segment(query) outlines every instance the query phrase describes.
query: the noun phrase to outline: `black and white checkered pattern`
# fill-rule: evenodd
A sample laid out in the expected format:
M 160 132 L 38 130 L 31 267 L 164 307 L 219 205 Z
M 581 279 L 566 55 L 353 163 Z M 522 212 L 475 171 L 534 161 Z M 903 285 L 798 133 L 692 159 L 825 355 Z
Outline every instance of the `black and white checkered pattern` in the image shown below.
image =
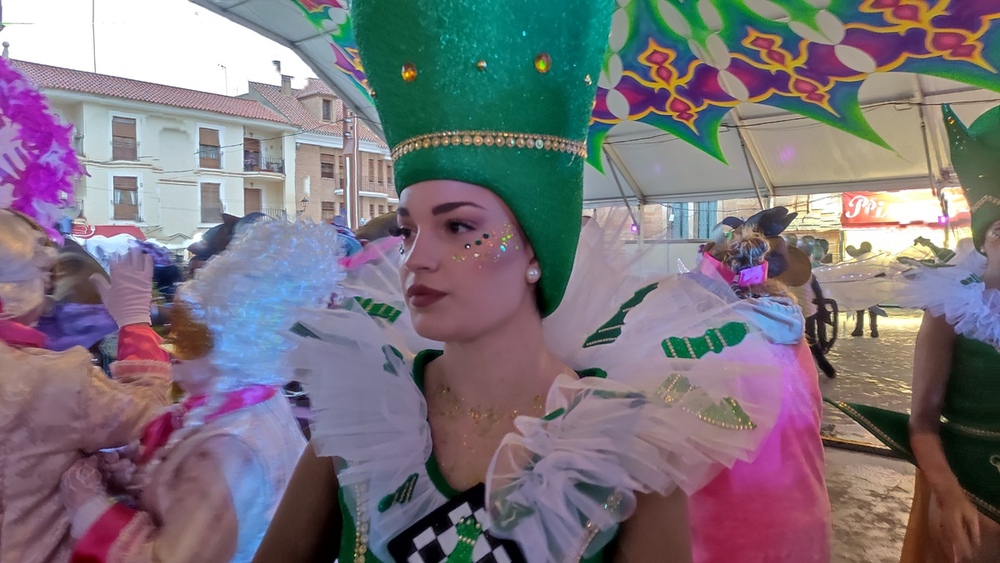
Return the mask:
M 419 524 L 425 525 L 424 529 L 414 536 L 405 559 L 406 563 L 443 563 L 458 543 L 457 524 L 470 515 L 485 528 L 486 524 L 485 511 L 481 508 L 473 509 L 467 501 L 445 512 L 440 510 L 430 515 L 430 520 L 425 518 Z M 493 537 L 485 529 L 473 549 L 472 560 L 476 563 L 524 563 L 525 559 L 514 542 Z

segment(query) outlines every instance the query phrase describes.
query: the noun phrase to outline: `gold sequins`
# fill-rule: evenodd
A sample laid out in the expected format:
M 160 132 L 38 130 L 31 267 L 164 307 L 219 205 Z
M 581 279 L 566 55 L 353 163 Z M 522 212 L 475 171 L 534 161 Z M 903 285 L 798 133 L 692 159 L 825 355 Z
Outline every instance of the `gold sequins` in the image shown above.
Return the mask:
M 487 68 L 487 61 L 485 60 L 479 60 L 476 64 L 477 69 L 481 71 L 485 71 Z
M 405 155 L 418 150 L 442 146 L 477 146 L 515 148 L 523 148 L 565 153 L 583 158 L 587 156 L 586 141 L 576 141 L 551 135 L 489 131 L 472 130 L 468 131 L 449 131 L 415 136 L 400 143 L 392 149 L 392 157 L 394 161 Z
M 417 69 L 413 63 L 409 62 L 403 64 L 401 71 L 401 76 L 405 82 L 413 82 L 417 78 L 418 74 Z
M 544 74 L 548 73 L 551 69 L 551 56 L 547 53 L 542 52 L 536 55 L 534 62 L 535 69 L 540 73 Z
M 593 84 L 592 78 L 590 74 L 587 74 L 584 79 L 584 83 L 589 86 Z

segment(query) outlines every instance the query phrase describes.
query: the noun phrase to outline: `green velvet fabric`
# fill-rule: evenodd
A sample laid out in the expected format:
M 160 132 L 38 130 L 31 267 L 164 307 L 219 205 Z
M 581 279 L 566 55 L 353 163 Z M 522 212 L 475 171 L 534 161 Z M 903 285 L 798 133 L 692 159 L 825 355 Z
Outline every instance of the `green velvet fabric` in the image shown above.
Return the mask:
M 602 57 L 607 43 L 614 0 L 505 1 L 463 0 L 357 0 L 352 3 L 352 18 L 360 56 L 390 148 L 420 135 L 458 131 L 485 131 L 554 136 L 585 144 Z M 586 158 L 567 152 L 524 147 L 450 144 L 404 153 L 394 161 L 397 191 L 424 181 L 446 179 L 483 186 L 498 195 L 512 210 L 533 248 L 542 267 L 538 305 L 543 315 L 553 312 L 561 300 L 571 272 L 581 223 L 583 170 Z M 539 72 L 536 59 L 549 60 L 547 72 Z
M 982 115 L 968 129 L 958 118 L 949 105 L 944 105 L 942 109 L 951 147 L 951 158 L 969 204 L 972 208 L 972 225 L 974 244 L 981 249 L 987 228 L 1000 219 L 1000 136 L 1000 106 L 993 108 Z

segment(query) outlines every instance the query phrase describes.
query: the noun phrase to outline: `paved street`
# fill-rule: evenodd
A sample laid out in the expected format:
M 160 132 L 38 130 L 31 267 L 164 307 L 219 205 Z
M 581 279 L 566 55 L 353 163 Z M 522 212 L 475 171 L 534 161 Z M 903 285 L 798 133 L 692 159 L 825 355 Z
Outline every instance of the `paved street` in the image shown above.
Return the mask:
M 913 468 L 909 463 L 827 447 L 827 483 L 832 503 L 834 530 L 833 561 L 840 563 L 896 563 L 898 559 L 913 491 Z M 841 337 L 829 357 L 838 370 L 838 378 L 830 381 L 821 375 L 821 389 L 827 398 L 869 404 L 897 410 L 909 409 L 913 347 L 921 316 L 919 311 L 889 310 L 890 318 L 879 318 L 880 339 L 868 337 L 867 322 L 865 337 L 850 337 L 855 321 L 841 320 Z M 880 444 L 868 432 L 832 407 L 824 406 L 823 431 L 825 435 L 864 442 L 874 445 Z

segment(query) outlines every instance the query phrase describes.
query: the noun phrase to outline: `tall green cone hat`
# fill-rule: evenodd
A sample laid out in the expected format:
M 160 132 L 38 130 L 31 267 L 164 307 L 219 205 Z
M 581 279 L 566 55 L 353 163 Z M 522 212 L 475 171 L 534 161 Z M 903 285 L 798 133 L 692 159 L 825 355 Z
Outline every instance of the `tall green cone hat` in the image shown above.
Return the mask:
M 581 225 L 583 176 L 588 129 L 598 77 L 609 34 L 613 0 L 353 0 L 351 12 L 359 53 L 395 164 L 396 187 L 399 192 L 421 181 L 448 179 L 482 186 L 494 192 L 510 207 L 534 250 L 542 270 L 538 304 L 543 315 L 549 315 L 560 303 L 571 272 Z
M 978 118 L 968 129 L 956 115 L 948 104 L 942 107 L 951 147 L 951 158 L 971 209 L 972 219 L 973 240 L 977 248 L 981 248 L 989 226 L 1000 219 L 1000 106 L 991 109 Z

